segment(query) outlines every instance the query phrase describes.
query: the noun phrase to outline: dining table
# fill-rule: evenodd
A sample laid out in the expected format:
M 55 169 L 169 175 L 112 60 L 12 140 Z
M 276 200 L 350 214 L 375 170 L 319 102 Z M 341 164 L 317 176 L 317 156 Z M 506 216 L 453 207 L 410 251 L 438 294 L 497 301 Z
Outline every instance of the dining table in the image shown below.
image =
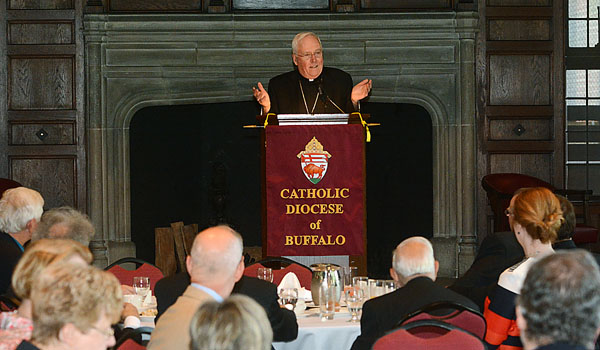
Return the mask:
M 332 320 L 322 320 L 319 315 L 318 308 L 308 309 L 302 312 L 297 312 L 298 336 L 294 341 L 288 342 L 274 342 L 273 347 L 277 350 L 349 350 L 357 336 L 360 334 L 360 322 L 349 322 L 351 316 L 345 307 L 342 307 L 340 311 L 336 312 Z

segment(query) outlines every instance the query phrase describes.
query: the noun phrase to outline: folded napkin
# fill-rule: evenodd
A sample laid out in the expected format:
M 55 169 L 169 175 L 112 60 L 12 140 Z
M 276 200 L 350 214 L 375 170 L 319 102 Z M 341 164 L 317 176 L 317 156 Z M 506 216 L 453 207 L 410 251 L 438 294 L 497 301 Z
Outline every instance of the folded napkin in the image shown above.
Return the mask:
M 278 291 L 283 288 L 298 288 L 298 297 L 307 300 L 312 300 L 312 295 L 310 291 L 302 287 L 297 276 L 294 272 L 288 272 L 282 279 L 280 283 L 277 288 Z

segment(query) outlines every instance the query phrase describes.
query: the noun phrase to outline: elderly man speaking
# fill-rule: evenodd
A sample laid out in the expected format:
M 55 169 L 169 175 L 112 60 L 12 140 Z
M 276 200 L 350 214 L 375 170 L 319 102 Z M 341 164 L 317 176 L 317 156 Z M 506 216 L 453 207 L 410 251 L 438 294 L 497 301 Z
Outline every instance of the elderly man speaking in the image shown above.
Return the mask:
M 172 306 L 167 309 L 158 322 L 148 345 L 148 350 L 166 350 L 189 349 L 190 338 L 189 327 L 192 317 L 202 303 L 213 300 L 220 301 L 229 296 L 235 283 L 242 277 L 244 266 L 242 253 L 243 249 L 243 242 L 241 236 L 232 229 L 226 226 L 217 226 L 206 229 L 197 235 L 192 246 L 191 255 L 187 257 L 186 264 L 189 275 L 190 274 L 191 284 Z
M 292 42 L 292 60 L 297 69 L 293 71 L 276 76 L 269 81 L 268 94 L 260 82 L 253 89 L 253 95 L 262 108 L 262 113 L 289 114 L 344 113 L 351 113 L 357 109 L 359 101 L 368 96 L 372 86 L 372 80 L 365 79 L 352 88 L 352 79 L 349 74 L 338 69 L 323 66 L 323 48 L 319 37 L 311 32 L 303 32 L 296 35 Z

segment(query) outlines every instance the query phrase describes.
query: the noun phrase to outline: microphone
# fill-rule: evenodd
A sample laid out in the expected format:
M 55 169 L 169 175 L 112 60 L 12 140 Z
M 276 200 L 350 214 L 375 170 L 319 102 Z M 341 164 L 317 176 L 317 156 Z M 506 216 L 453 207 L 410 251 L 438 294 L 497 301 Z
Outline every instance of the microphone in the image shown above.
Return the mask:
M 326 105 L 328 101 L 339 110 L 342 114 L 346 114 L 330 97 L 326 94 L 323 88 L 323 80 L 322 76 L 321 76 L 318 87 L 318 92 L 321 99 L 324 105 Z

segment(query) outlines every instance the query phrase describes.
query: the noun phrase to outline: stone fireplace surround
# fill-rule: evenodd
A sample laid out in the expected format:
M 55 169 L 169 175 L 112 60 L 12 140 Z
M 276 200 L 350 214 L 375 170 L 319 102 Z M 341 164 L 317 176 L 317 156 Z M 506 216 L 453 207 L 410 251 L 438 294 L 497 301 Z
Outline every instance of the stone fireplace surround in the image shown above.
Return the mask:
M 440 276 L 453 277 L 465 271 L 473 259 L 476 240 L 476 176 L 475 65 L 475 37 L 478 25 L 477 13 L 471 12 L 422 12 L 418 13 L 316 14 L 87 14 L 84 21 L 86 88 L 87 92 L 86 111 L 87 116 L 89 213 L 99 233 L 91 245 L 97 265 L 104 265 L 121 257 L 135 255 L 135 247 L 131 241 L 129 153 L 129 124 L 136 111 L 148 106 L 246 101 L 251 99 L 251 88 L 257 81 L 268 82 L 269 78 L 291 69 L 291 40 L 297 32 L 308 30 L 316 32 L 323 40 L 325 64 L 346 70 L 356 82 L 368 77 L 374 81 L 371 102 L 411 103 L 423 106 L 432 117 L 433 139 L 433 240 L 436 257 L 440 262 Z

